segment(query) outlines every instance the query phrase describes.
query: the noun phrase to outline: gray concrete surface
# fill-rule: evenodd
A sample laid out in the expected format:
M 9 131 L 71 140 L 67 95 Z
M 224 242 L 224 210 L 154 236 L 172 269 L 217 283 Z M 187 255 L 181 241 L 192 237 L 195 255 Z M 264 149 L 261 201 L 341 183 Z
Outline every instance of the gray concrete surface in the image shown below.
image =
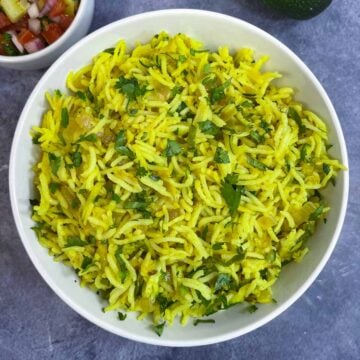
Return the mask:
M 133 342 L 108 333 L 82 318 L 61 301 L 44 282 L 27 257 L 17 233 L 11 213 L 8 191 L 8 166 L 11 141 L 21 109 L 34 86 L 42 75 L 43 71 L 23 72 L 0 69 L 0 280 L 0 359 L 188 359 L 274 359 L 278 360 L 298 359 L 341 360 L 360 359 L 359 339 L 360 331 L 360 248 L 359 243 L 360 221 L 360 203 L 359 199 L 360 183 L 360 96 L 360 2 L 356 0 L 335 0 L 330 9 L 316 18 L 306 22 L 290 20 L 271 12 L 255 0 L 139 0 L 105 1 L 97 0 L 92 30 L 124 17 L 150 10 L 181 7 L 208 9 L 235 16 L 250 22 L 267 31 L 285 43 L 301 57 L 323 84 L 334 104 L 341 120 L 347 141 L 351 168 L 351 181 L 350 200 L 345 225 L 335 251 L 325 269 L 307 293 L 287 311 L 269 324 L 245 336 L 221 344 L 190 349 L 162 348 Z

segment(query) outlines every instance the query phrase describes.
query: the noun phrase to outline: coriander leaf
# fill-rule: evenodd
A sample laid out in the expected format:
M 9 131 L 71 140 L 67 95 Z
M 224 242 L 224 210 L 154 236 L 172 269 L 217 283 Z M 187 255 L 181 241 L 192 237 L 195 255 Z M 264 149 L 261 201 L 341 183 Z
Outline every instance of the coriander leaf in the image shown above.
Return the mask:
M 66 128 L 68 126 L 69 122 L 69 116 L 68 109 L 66 108 L 62 108 L 61 113 L 61 126 L 62 128 Z
M 227 266 L 229 266 L 235 263 L 239 262 L 244 259 L 245 255 L 244 253 L 237 253 L 239 254 L 235 255 L 224 264 Z
M 54 92 L 57 97 L 61 97 L 62 95 L 61 91 L 59 89 L 55 89 Z
M 161 313 L 164 313 L 166 309 L 174 303 L 175 302 L 168 299 L 164 296 L 162 294 L 158 294 L 156 298 L 156 302 L 158 303 L 160 310 Z
M 35 133 L 32 138 L 32 143 L 36 145 L 40 144 L 40 141 L 39 140 L 41 136 L 41 134 L 37 133 Z
M 221 192 L 221 194 L 227 205 L 231 216 L 234 216 L 239 206 L 242 194 L 243 194 L 243 187 L 229 183 L 225 180 L 222 185 Z
M 127 140 L 126 139 L 125 130 L 123 129 L 121 130 L 120 130 L 116 137 L 115 144 L 115 150 L 117 150 L 117 146 L 118 147 L 126 145 Z
M 86 237 L 86 241 L 90 244 L 95 245 L 96 243 L 96 238 L 92 235 L 90 235 Z
M 77 151 L 70 154 L 70 157 L 72 161 L 72 165 L 77 168 L 81 166 L 82 162 L 82 157 L 81 152 Z
M 231 78 L 227 80 L 223 83 L 223 84 L 210 90 L 210 103 L 213 104 L 225 98 L 225 89 L 229 87 L 231 84 Z
M 120 321 L 124 321 L 126 319 L 127 315 L 128 314 L 124 314 L 120 312 L 118 312 L 118 318 Z
M 201 238 L 206 241 L 207 236 L 208 232 L 208 225 L 206 225 L 203 230 L 201 234 Z
M 40 203 L 38 199 L 30 199 L 29 201 L 31 206 L 36 206 L 40 205 Z
M 87 141 L 92 142 L 96 142 L 97 138 L 97 135 L 93 133 L 92 134 L 86 135 L 81 135 L 78 140 L 77 142 Z
M 73 236 L 67 238 L 67 242 L 65 246 L 65 247 L 80 246 L 84 246 L 88 244 L 79 237 Z
M 124 208 L 127 209 L 133 209 L 142 211 L 146 210 L 149 204 L 150 204 L 150 199 L 146 198 L 146 194 L 143 190 L 142 192 L 132 194 L 129 199 L 128 198 L 124 204 Z
M 116 201 L 114 202 L 119 203 L 121 200 L 120 196 L 114 193 L 113 194 L 111 200 Z
M 181 93 L 183 91 L 183 87 L 181 86 L 177 86 L 177 85 L 175 86 L 171 89 L 170 96 L 171 99 L 175 97 L 176 95 Z
M 128 111 L 129 115 L 131 116 L 135 116 L 137 114 L 138 110 L 139 109 L 132 109 Z
M 182 148 L 181 147 L 176 141 L 172 140 L 168 140 L 166 150 L 165 148 L 164 154 L 166 157 L 170 157 L 178 155 L 182 152 Z
M 125 130 L 123 129 L 121 130 L 120 130 L 116 137 L 115 142 L 115 150 L 122 155 L 126 156 L 131 160 L 135 159 L 135 154 L 126 146 L 125 145 L 127 141 L 126 139 Z
M 124 282 L 128 274 L 128 270 L 124 261 L 121 255 L 121 250 L 122 249 L 118 248 L 115 253 L 115 257 L 118 263 L 119 269 L 120 270 L 119 273 L 121 281 Z
M 59 183 L 51 182 L 49 185 L 49 189 L 52 194 L 56 192 L 59 187 L 60 184 Z
M 121 146 L 117 148 L 117 152 L 118 152 L 122 155 L 127 156 L 130 160 L 134 160 L 135 159 L 135 155 L 133 151 L 132 151 L 126 146 Z
M 81 91 L 77 91 L 76 94 L 78 97 L 79 98 L 84 101 L 86 101 L 87 98 L 84 92 Z
M 214 250 L 218 250 L 222 249 L 224 242 L 219 242 L 214 244 L 213 243 L 212 248 Z
M 74 198 L 71 202 L 71 206 L 73 209 L 77 209 L 80 205 L 81 203 L 78 198 Z
M 103 51 L 103 52 L 108 53 L 112 55 L 114 55 L 115 48 L 108 48 L 104 50 Z
M 236 173 L 229 173 L 231 174 L 227 174 L 227 176 L 225 178 L 225 182 L 226 182 L 232 185 L 236 185 L 238 181 L 238 176 L 240 176 Z
M 267 133 L 271 132 L 271 130 L 270 126 L 265 120 L 261 120 L 260 125 L 261 128 Z
M 215 320 L 213 319 L 194 319 L 193 324 L 195 326 L 196 326 L 201 323 L 215 323 Z
M 180 54 L 178 58 L 178 61 L 181 63 L 185 62 L 187 59 L 188 58 L 184 55 Z
M 214 161 L 217 163 L 221 164 L 225 164 L 230 163 L 230 159 L 227 151 L 220 147 L 217 147 L 214 157 Z
M 248 306 L 246 310 L 251 314 L 252 313 L 253 313 L 258 310 L 257 306 L 253 304 L 253 305 Z
M 300 152 L 300 160 L 306 162 L 307 160 L 308 155 L 307 152 L 307 148 L 311 147 L 310 146 L 309 144 L 304 144 L 301 149 Z
M 56 176 L 61 164 L 61 158 L 52 153 L 48 153 L 48 157 L 52 173 Z
M 330 170 L 330 166 L 327 164 L 323 164 L 323 171 L 326 175 L 329 174 Z
M 264 141 L 264 137 L 257 132 L 259 131 L 253 130 L 251 131 L 250 132 L 250 137 L 258 144 L 260 144 Z
M 293 119 L 296 123 L 299 129 L 299 132 L 300 134 L 306 131 L 306 127 L 305 126 L 302 122 L 301 118 L 298 113 L 294 108 L 290 107 L 289 106 L 288 113 L 289 118 Z
M 164 329 L 165 323 L 166 322 L 161 323 L 163 324 L 153 325 L 153 329 L 159 337 L 162 335 Z
M 84 256 L 83 259 L 81 266 L 81 269 L 85 270 L 92 262 L 92 258 L 87 256 Z
M 220 131 L 220 127 L 219 127 L 212 122 L 212 121 L 207 120 L 205 121 L 199 122 L 198 125 L 202 133 L 209 135 L 213 135 L 214 136 L 218 135 Z
M 324 207 L 323 205 L 320 205 L 315 211 L 310 214 L 309 219 L 311 221 L 316 221 L 321 215 L 323 213 Z
M 224 288 L 228 287 L 230 284 L 231 280 L 231 276 L 228 274 L 223 273 L 219 273 L 217 279 L 215 283 L 215 287 L 214 288 L 215 292 Z
M 190 49 L 190 53 L 193 57 L 194 55 L 195 57 L 196 53 L 200 53 L 209 52 L 209 50 L 207 49 L 199 50 L 191 48 Z
M 266 268 L 262 269 L 259 272 L 261 279 L 266 280 L 268 280 L 269 274 L 269 270 Z
M 246 108 L 253 107 L 253 102 L 250 100 L 247 100 L 243 101 L 240 105 L 241 107 Z
M 92 93 L 89 88 L 86 90 L 86 96 L 90 102 L 94 102 L 95 98 L 94 100 L 94 95 Z
M 148 171 L 143 167 L 139 167 L 136 172 L 136 176 L 141 177 L 143 177 L 147 175 L 148 173 Z
M 115 85 L 116 90 L 117 89 L 124 94 L 128 99 L 130 101 L 136 100 L 137 97 L 143 96 L 146 92 L 146 86 L 140 86 L 138 80 L 135 78 L 126 79 L 124 76 L 120 76 L 118 80 Z
M 247 161 L 251 166 L 260 170 L 264 171 L 270 168 L 267 166 L 263 163 L 254 158 L 249 155 L 247 155 Z

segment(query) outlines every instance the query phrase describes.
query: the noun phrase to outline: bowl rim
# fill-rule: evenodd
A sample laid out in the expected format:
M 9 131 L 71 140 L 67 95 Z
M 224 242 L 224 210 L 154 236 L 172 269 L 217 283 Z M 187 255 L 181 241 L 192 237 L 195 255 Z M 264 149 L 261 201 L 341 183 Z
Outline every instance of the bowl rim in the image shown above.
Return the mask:
M 79 7 L 75 15 L 74 19 L 70 25 L 65 31 L 61 37 L 53 43 L 38 51 L 31 54 L 28 54 L 16 56 L 12 56 L 0 55 L 0 63 L 7 64 L 20 64 L 37 60 L 50 54 L 58 48 L 62 46 L 73 34 L 76 28 L 83 18 L 84 14 L 86 14 L 86 6 L 89 6 L 86 0 L 80 0 Z
M 164 10 L 151 11 L 127 17 L 111 23 L 86 36 L 67 50 L 43 75 L 33 90 L 25 105 L 18 122 L 11 147 L 9 170 L 9 183 L 11 206 L 17 229 L 24 247 L 27 253 L 38 272 L 54 292 L 68 305 L 80 315 L 94 324 L 114 334 L 136 341 L 152 345 L 179 347 L 204 346 L 230 340 L 250 332 L 266 324 L 278 316 L 298 300 L 313 283 L 326 264 L 336 245 L 344 222 L 348 200 L 349 186 L 349 170 L 343 172 L 344 179 L 342 193 L 342 197 L 337 225 L 330 242 L 321 260 L 308 278 L 286 301 L 262 318 L 240 329 L 220 335 L 216 335 L 205 339 L 193 340 L 167 340 L 139 335 L 120 327 L 116 327 L 110 324 L 105 320 L 99 320 L 94 315 L 75 303 L 69 294 L 64 292 L 43 268 L 41 263 L 37 260 L 36 255 L 26 238 L 26 233 L 22 225 L 20 213 L 16 199 L 16 189 L 13 180 L 15 176 L 15 161 L 19 147 L 21 130 L 26 121 L 26 116 L 41 84 L 51 76 L 52 70 L 69 52 L 74 52 L 86 42 L 90 42 L 95 37 L 118 25 L 140 20 L 146 18 L 167 15 L 174 15 L 178 16 L 195 15 L 226 20 L 230 25 L 236 23 L 249 28 L 255 33 L 271 42 L 287 54 L 302 70 L 310 79 L 325 102 L 338 137 L 343 165 L 349 169 L 348 157 L 345 140 L 339 119 L 331 102 L 323 87 L 315 76 L 303 61 L 291 50 L 287 46 L 265 31 L 243 20 L 227 15 L 211 11 L 192 9 L 168 9 Z

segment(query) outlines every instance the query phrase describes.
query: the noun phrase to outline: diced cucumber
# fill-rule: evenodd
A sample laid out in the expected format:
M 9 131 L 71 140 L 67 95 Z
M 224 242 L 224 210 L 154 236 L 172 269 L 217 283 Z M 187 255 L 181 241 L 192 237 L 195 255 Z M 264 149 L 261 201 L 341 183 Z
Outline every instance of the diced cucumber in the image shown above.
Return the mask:
M 65 8 L 64 13 L 71 16 L 75 16 L 75 14 L 77 9 L 78 1 L 74 0 L 64 0 L 65 6 L 66 4 Z
M 18 21 L 26 14 L 28 6 L 27 2 L 23 0 L 0 0 L 0 5 L 3 10 L 12 23 L 16 23 Z

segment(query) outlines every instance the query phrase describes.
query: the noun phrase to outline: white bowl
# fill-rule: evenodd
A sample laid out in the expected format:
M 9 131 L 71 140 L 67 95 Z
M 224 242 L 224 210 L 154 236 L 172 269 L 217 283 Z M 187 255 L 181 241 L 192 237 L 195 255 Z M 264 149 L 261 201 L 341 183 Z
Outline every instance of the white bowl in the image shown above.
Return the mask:
M 192 346 L 210 344 L 234 338 L 253 330 L 275 318 L 299 298 L 313 282 L 325 265 L 337 242 L 344 219 L 348 197 L 349 179 L 348 172 L 341 172 L 337 179 L 337 185 L 328 189 L 325 196 L 332 208 L 326 225 L 320 224 L 315 234 L 308 243 L 310 251 L 300 264 L 290 264 L 285 267 L 280 278 L 274 287 L 274 295 L 278 304 L 261 305 L 256 313 L 250 314 L 235 307 L 211 316 L 216 320 L 215 324 L 205 324 L 194 327 L 191 322 L 184 328 L 177 323 L 171 328 L 166 328 L 161 338 L 152 331 L 148 321 L 137 321 L 134 314 L 129 314 L 126 320 L 122 322 L 118 320 L 115 312 L 104 314 L 101 309 L 103 305 L 96 294 L 74 282 L 77 277 L 71 269 L 59 263 L 55 263 L 44 248 L 40 246 L 34 233 L 30 228 L 33 226 L 29 201 L 32 195 L 32 175 L 31 167 L 36 160 L 34 149 L 29 134 L 31 127 L 39 124 L 41 117 L 47 106 L 44 100 L 45 91 L 58 88 L 64 90 L 66 74 L 71 70 L 78 69 L 88 63 L 94 55 L 104 49 L 112 46 L 122 37 L 131 45 L 137 40 L 146 41 L 161 30 L 165 30 L 172 34 L 182 32 L 203 41 L 207 48 L 215 49 L 220 45 L 226 44 L 232 49 L 248 46 L 255 49 L 258 54 L 267 54 L 272 57 L 267 67 L 284 73 L 284 78 L 277 83 L 294 87 L 300 91 L 296 97 L 324 118 L 329 128 L 330 142 L 334 145 L 330 153 L 348 167 L 347 153 L 342 131 L 338 118 L 328 97 L 320 83 L 302 61 L 284 45 L 265 32 L 243 21 L 224 15 L 210 12 L 193 10 L 165 10 L 138 15 L 115 22 L 91 34 L 68 50 L 46 73 L 36 86 L 23 111 L 18 124 L 12 146 L 9 171 L 11 204 L 17 227 L 23 243 L 36 268 L 52 289 L 72 308 L 90 321 L 115 334 L 131 339 L 147 343 L 170 346 Z
M 43 49 L 35 53 L 21 56 L 6 56 L 0 55 L 0 67 L 10 68 L 18 70 L 32 70 L 41 69 L 49 66 L 70 47 L 86 35 L 90 27 L 94 11 L 94 0 L 85 0 L 80 1 L 79 8 L 71 25 L 57 41 Z

